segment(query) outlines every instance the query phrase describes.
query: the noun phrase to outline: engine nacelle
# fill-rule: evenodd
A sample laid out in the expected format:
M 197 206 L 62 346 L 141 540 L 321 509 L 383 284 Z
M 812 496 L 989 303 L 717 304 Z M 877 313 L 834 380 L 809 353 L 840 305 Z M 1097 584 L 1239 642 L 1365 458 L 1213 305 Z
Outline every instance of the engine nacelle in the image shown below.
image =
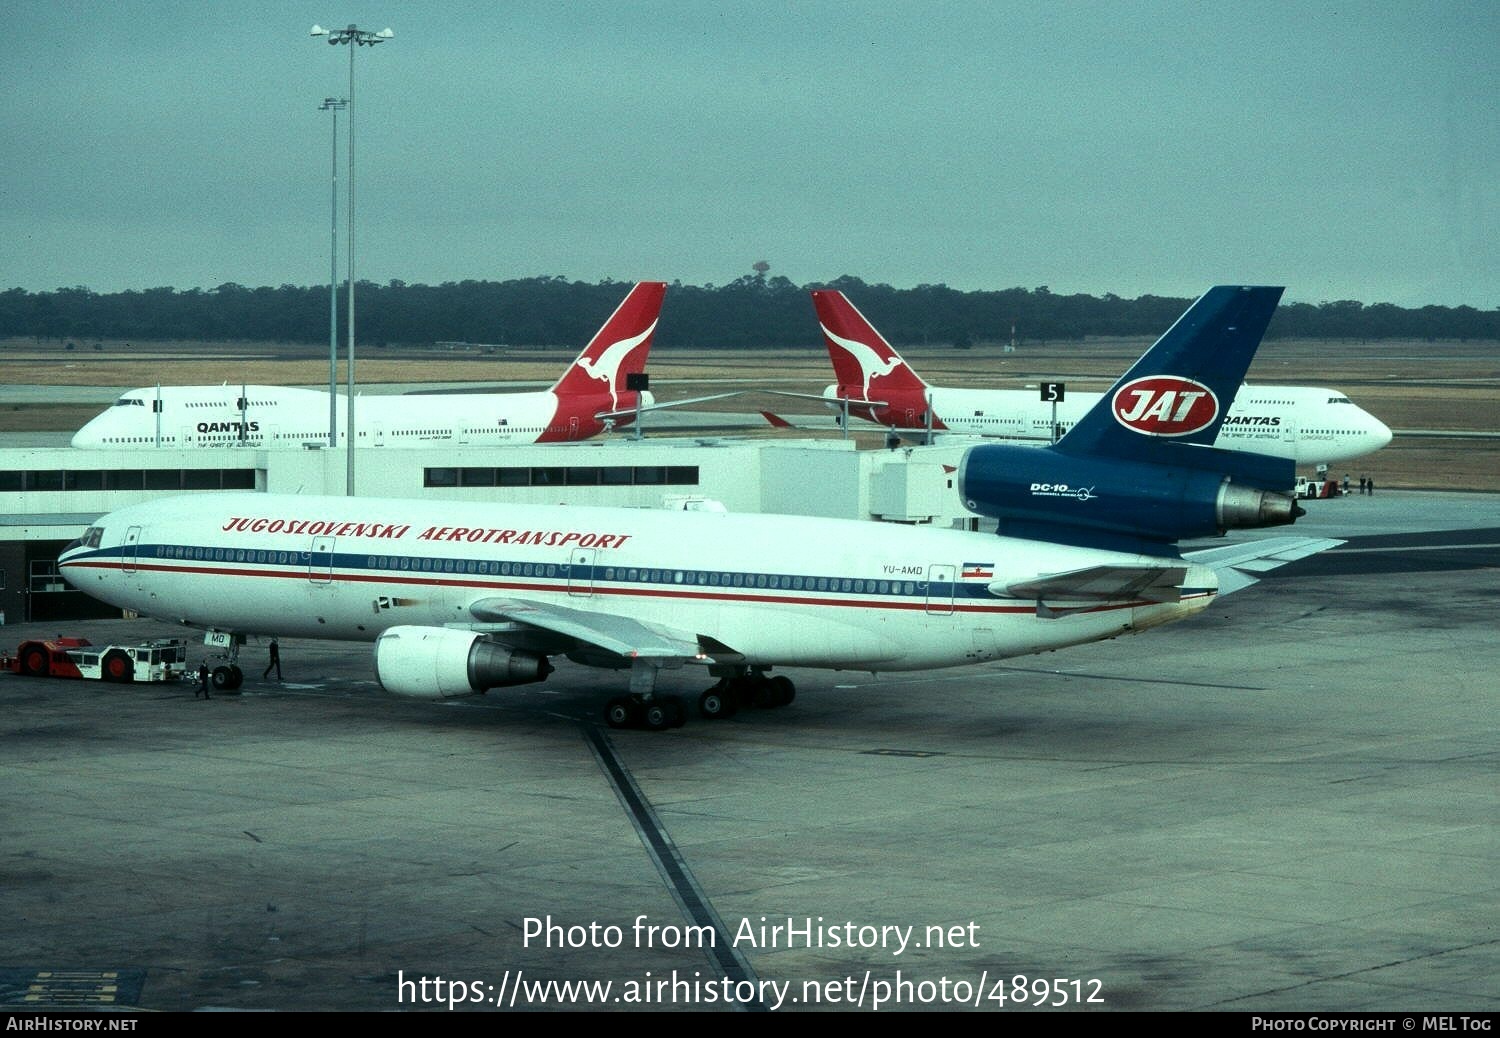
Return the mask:
M 414 626 L 396 626 L 382 633 L 374 644 L 376 678 L 385 690 L 397 695 L 422 698 L 448 698 L 480 693 L 492 688 L 542 681 L 553 669 L 545 656 L 517 651 L 491 641 L 483 635 L 454 629 Z
M 1000 520 L 1002 534 L 1010 527 L 1069 527 L 1147 540 L 1173 542 L 1182 539 L 1217 535 L 1227 529 L 1286 525 L 1303 513 L 1290 495 L 1234 482 L 1227 472 L 1185 465 L 1072 455 L 1045 448 L 985 445 L 967 451 L 960 466 L 958 487 L 965 505 L 974 511 Z M 1197 461 L 1196 448 L 1181 448 L 1172 456 Z

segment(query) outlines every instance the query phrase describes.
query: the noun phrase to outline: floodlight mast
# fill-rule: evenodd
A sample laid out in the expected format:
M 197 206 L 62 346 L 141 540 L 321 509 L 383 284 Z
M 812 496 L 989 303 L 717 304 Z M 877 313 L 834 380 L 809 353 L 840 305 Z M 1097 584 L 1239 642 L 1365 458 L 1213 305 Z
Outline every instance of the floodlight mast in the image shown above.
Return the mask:
M 333 117 L 332 140 L 331 215 L 330 331 L 329 425 L 328 446 L 330 450 L 337 449 L 336 367 L 337 363 L 337 233 L 338 191 L 337 132 L 338 112 L 348 107 L 348 99 L 328 97 L 321 104 L 319 110 L 331 111 Z
M 348 306 L 346 436 L 346 496 L 355 496 L 355 446 L 357 435 L 355 424 L 355 210 L 354 53 L 358 46 L 372 46 L 395 37 L 390 27 L 377 32 L 362 30 L 351 24 L 347 28 L 330 30 L 314 25 L 309 34 L 314 37 L 327 37 L 330 45 L 349 44 L 349 85 L 347 102 L 348 120 L 348 185 L 347 254 Z

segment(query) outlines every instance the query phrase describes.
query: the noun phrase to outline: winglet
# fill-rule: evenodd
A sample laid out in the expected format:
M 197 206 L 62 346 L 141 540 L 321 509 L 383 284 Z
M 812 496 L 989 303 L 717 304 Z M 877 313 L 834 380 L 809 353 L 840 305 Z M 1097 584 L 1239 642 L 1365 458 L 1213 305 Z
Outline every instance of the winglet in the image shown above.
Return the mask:
M 638 282 L 553 387 L 552 392 L 559 396 L 607 394 L 618 396 L 627 390 L 626 377 L 643 372 L 667 286 L 665 282 Z

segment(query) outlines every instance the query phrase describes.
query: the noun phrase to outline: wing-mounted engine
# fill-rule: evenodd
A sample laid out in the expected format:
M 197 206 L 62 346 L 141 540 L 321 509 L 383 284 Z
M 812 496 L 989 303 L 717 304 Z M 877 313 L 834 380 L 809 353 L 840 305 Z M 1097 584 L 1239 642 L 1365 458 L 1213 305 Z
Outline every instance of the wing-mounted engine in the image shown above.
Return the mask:
M 1149 460 L 1068 454 L 1049 448 L 988 445 L 971 448 L 960 464 L 958 489 L 967 508 L 1000 521 L 1000 533 L 1069 541 L 1088 540 L 1090 535 L 1158 543 L 1218 535 L 1226 530 L 1289 524 L 1303 513 L 1292 496 L 1278 488 L 1292 486 L 1294 465 L 1290 461 L 1204 447 L 1164 444 L 1144 454 Z
M 383 689 L 397 695 L 421 698 L 447 698 L 481 693 L 491 688 L 525 684 L 542 680 L 554 670 L 544 655 L 515 650 L 473 632 L 454 629 L 398 625 L 379 635 L 374 650 L 376 676 Z

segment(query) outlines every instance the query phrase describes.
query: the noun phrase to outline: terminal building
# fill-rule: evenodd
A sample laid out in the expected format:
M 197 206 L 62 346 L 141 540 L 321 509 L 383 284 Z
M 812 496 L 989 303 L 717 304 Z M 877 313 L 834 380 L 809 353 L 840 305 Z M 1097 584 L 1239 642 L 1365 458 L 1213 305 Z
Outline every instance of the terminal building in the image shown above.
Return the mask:
M 962 445 L 857 452 L 848 440 L 647 439 L 586 441 L 577 444 L 453 449 L 362 449 L 354 452 L 358 496 L 478 501 L 506 504 L 584 505 L 647 508 L 722 508 L 734 512 L 794 514 L 978 529 L 979 518 L 962 507 L 954 485 Z M 38 447 L 0 449 L 0 623 L 43 622 L 110 615 L 109 608 L 70 588 L 57 572 L 56 559 L 64 547 L 100 516 L 124 506 L 166 496 L 221 490 L 343 496 L 347 482 L 344 450 L 268 451 L 232 448 L 122 452 Z

